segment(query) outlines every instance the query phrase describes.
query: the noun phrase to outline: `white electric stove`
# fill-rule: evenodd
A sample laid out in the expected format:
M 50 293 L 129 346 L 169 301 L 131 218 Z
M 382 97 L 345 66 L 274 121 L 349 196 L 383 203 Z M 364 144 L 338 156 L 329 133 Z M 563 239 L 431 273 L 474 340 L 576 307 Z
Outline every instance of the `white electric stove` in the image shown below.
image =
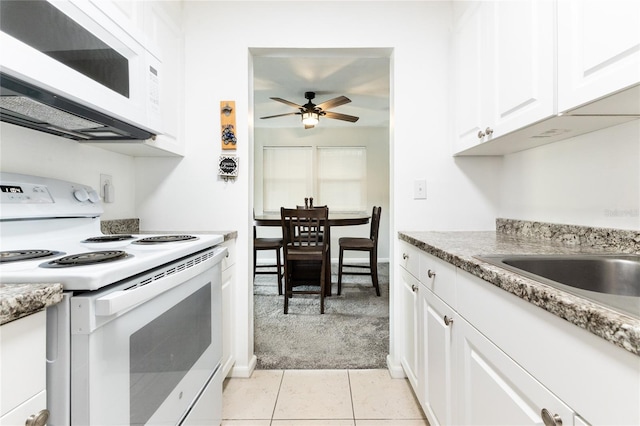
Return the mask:
M 65 292 L 63 302 L 47 309 L 47 382 L 49 425 L 66 425 L 219 424 L 221 415 L 221 278 L 220 263 L 227 250 L 218 246 L 223 240 L 223 236 L 210 234 L 176 235 L 103 235 L 100 230 L 100 218 L 103 208 L 97 191 L 86 185 L 47 178 L 11 173 L 0 173 L 0 283 L 61 283 Z

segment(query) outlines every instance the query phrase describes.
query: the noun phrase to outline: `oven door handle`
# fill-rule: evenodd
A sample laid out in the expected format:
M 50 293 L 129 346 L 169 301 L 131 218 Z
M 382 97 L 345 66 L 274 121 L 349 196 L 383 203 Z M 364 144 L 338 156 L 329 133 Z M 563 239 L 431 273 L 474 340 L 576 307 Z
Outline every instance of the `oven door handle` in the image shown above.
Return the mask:
M 224 247 L 215 247 L 213 256 L 205 261 L 188 268 L 180 272 L 165 276 L 148 284 L 124 290 L 115 291 L 99 298 L 95 300 L 95 316 L 108 316 L 116 314 L 129 309 L 139 304 L 150 300 L 167 291 L 180 285 L 211 268 L 216 264 L 220 263 L 228 250 Z

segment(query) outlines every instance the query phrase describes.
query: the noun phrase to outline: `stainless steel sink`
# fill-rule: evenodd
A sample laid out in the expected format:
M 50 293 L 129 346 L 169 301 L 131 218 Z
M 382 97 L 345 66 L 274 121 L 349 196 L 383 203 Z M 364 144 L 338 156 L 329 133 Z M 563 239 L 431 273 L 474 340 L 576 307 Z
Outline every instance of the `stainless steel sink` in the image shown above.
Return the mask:
M 640 317 L 640 255 L 615 254 L 617 255 L 511 255 L 477 256 L 478 259 L 494 265 L 570 292 L 578 294 Z

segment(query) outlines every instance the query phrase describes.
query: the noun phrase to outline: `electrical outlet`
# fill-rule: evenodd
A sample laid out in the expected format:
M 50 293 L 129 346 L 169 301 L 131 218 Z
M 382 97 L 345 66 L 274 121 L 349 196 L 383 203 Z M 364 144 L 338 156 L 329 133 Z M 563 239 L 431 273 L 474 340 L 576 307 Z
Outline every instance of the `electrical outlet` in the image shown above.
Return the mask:
M 414 183 L 414 199 L 425 199 L 427 198 L 426 191 L 426 180 L 416 180 Z
M 111 175 L 104 174 L 100 174 L 100 195 L 104 203 L 112 203 L 114 198 L 113 189 L 113 180 Z

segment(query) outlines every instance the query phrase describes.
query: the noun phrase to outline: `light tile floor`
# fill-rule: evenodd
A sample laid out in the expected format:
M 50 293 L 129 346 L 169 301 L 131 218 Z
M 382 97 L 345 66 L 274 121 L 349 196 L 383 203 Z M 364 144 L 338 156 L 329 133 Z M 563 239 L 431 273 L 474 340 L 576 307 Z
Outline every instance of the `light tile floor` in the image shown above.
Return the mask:
M 225 380 L 223 391 L 223 426 L 406 426 L 424 426 L 428 424 L 407 380 L 391 378 L 387 370 L 256 370 L 250 378 L 230 378 Z

